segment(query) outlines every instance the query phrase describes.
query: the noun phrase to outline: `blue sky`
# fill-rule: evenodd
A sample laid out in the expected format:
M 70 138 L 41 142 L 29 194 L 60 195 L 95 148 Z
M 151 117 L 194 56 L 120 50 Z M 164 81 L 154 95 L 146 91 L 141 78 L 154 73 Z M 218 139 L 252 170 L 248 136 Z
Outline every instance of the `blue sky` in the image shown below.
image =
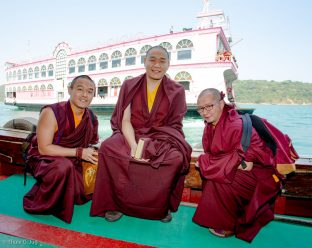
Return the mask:
M 51 57 L 55 47 L 59 42 L 66 41 L 74 51 L 102 46 L 110 42 L 146 35 L 163 34 L 169 32 L 171 25 L 175 31 L 180 31 L 185 27 L 197 27 L 196 15 L 202 10 L 203 0 L 164 0 L 152 1 L 134 0 L 130 1 L 78 0 L 0 0 L 0 28 L 1 32 L 0 45 L 0 83 L 5 79 L 4 66 L 5 61 L 18 62 L 38 58 Z M 308 46 L 312 45 L 312 34 L 311 30 L 312 20 L 312 0 L 264 0 L 260 1 L 252 0 L 210 0 L 214 9 L 223 9 L 230 20 L 233 43 L 232 51 L 237 59 L 239 68 L 239 80 L 258 79 L 281 81 L 285 80 L 300 81 L 312 83 L 312 49 Z

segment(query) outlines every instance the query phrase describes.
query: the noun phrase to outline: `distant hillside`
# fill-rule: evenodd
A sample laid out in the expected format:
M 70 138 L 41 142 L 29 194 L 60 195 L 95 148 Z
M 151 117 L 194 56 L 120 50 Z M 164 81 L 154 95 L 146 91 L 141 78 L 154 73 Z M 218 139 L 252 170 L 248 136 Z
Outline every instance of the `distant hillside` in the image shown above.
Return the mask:
M 234 82 L 235 100 L 239 103 L 260 103 L 283 104 L 312 104 L 312 84 L 299 82 L 287 81 L 280 82 L 261 80 L 238 80 Z M 0 84 L 0 102 L 4 102 L 4 86 Z
M 237 80 L 234 84 L 235 100 L 239 103 L 259 103 L 282 104 L 312 104 L 312 84 L 308 83 L 297 82 L 289 81 L 278 82 L 274 81 L 258 80 Z

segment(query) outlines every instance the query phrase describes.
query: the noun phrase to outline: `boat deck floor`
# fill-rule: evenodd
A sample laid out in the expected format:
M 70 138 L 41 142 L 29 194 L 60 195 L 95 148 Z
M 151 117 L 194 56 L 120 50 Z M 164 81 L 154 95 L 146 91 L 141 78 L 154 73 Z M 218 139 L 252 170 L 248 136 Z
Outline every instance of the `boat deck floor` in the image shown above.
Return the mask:
M 31 188 L 35 181 L 32 177 L 28 177 L 26 186 L 23 185 L 23 175 L 14 175 L 0 181 L 0 247 L 92 247 L 193 247 L 268 247 L 272 247 L 276 248 L 281 247 L 311 247 L 312 241 L 312 228 L 308 226 L 278 221 L 273 221 L 263 228 L 256 237 L 251 244 L 238 239 L 234 237 L 223 239 L 210 234 L 207 229 L 197 225 L 192 222 L 192 217 L 196 208 L 189 206 L 181 206 L 177 213 L 173 213 L 173 220 L 169 223 L 163 223 L 159 221 L 148 220 L 125 216 L 117 222 L 112 223 L 106 222 L 102 217 L 89 217 L 90 202 L 81 206 L 75 206 L 72 224 L 67 224 L 51 215 L 32 215 L 25 212 L 22 206 L 22 200 L 25 193 Z

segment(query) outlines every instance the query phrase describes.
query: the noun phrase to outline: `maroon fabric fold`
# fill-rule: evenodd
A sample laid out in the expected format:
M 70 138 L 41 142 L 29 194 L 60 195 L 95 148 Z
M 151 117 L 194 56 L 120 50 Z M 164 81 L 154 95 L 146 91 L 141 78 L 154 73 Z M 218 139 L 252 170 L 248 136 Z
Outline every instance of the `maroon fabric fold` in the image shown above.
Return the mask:
M 28 165 L 37 181 L 30 191 L 24 197 L 23 202 L 24 210 L 33 214 L 52 214 L 64 221 L 70 224 L 72 217 L 74 204 L 82 204 L 91 199 L 90 196 L 85 196 L 82 178 L 82 171 L 81 162 L 78 158 L 72 157 L 46 156 L 40 155 L 38 149 L 37 136 L 33 137 L 27 159 Z M 58 131 L 54 134 L 53 144 L 71 148 L 82 147 L 86 148 L 90 144 L 95 144 L 98 140 L 98 121 L 96 116 L 87 108 L 79 125 L 75 129 L 74 118 L 69 101 L 46 106 L 42 108 L 51 107 L 56 117 L 58 127 Z
M 164 77 L 158 90 L 151 112 L 148 111 L 146 99 L 146 74 L 124 82 L 121 89 L 119 98 L 111 119 L 113 135 L 102 143 L 99 153 L 99 165 L 91 209 L 91 215 L 104 216 L 105 212 L 109 210 L 121 211 L 125 214 L 138 217 L 152 219 L 160 219 L 166 216 L 168 209 L 177 210 L 182 197 L 184 177 L 185 173 L 188 169 L 191 156 L 191 148 L 185 140 L 182 128 L 182 120 L 186 112 L 185 95 L 184 88 L 168 78 Z M 131 120 L 137 141 L 141 138 L 150 138 L 144 153 L 149 162 L 138 162 L 131 158 L 130 149 L 121 131 L 123 112 L 131 102 Z

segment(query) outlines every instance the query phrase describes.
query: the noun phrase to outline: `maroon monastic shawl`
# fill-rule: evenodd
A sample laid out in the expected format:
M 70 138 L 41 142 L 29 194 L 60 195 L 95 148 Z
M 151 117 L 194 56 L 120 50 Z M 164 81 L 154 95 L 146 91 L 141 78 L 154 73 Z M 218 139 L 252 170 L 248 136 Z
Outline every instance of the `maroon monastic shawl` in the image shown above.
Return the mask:
M 24 209 L 28 212 L 38 214 L 52 214 L 68 223 L 71 222 L 74 204 L 82 204 L 91 198 L 84 195 L 84 191 L 82 177 L 81 161 L 74 157 L 66 157 L 40 155 L 38 148 L 37 137 L 35 136 L 32 140 L 30 149 L 27 158 L 27 162 L 37 182 L 29 192 L 24 196 Z M 79 125 L 75 128 L 74 118 L 69 101 L 46 106 L 42 108 L 51 107 L 57 119 L 58 129 L 54 136 L 53 143 L 65 147 L 73 148 L 78 147 L 82 147 L 86 148 L 90 144 L 95 144 L 98 140 L 98 121 L 96 116 L 87 108 Z
M 242 121 L 236 110 L 226 105 L 220 119 L 214 129 L 211 125 L 207 124 L 204 131 L 203 140 L 203 145 L 205 153 L 199 157 L 199 164 L 201 173 L 205 179 L 203 185 L 203 195 L 193 218 L 194 222 L 207 227 L 235 231 L 237 237 L 250 242 L 256 235 L 263 226 L 273 219 L 273 214 L 270 205 L 277 195 L 280 189 L 280 181 L 276 182 L 273 175 L 281 177 L 276 171 L 274 166 L 275 160 L 271 150 L 259 136 L 253 127 L 251 141 L 249 148 L 245 154 L 244 153 L 240 142 L 242 133 Z M 246 161 L 252 161 L 255 165 L 250 172 L 237 169 L 244 157 Z
M 135 133 L 137 141 L 141 137 L 149 137 L 155 140 L 167 140 L 167 143 L 171 143 L 181 151 L 184 157 L 183 171 L 188 171 L 191 154 L 191 148 L 185 140 L 183 131 L 182 130 L 182 121 L 186 111 L 185 92 L 183 87 L 175 82 L 164 76 L 161 86 L 165 95 L 169 102 L 168 110 L 166 108 L 166 117 L 161 126 L 153 123 L 153 119 L 146 122 L 145 127 L 135 130 Z M 111 125 L 114 133 L 121 133 L 122 120 L 124 111 L 140 89 L 146 89 L 146 74 L 141 75 L 141 76 L 125 81 L 121 89 L 119 97 L 111 119 Z M 152 162 L 153 166 L 157 167 L 162 162 L 160 157 L 155 156 Z M 150 114 L 152 118 L 157 114 L 152 111 Z M 140 106 L 143 111 L 147 109 Z M 157 103 L 157 99 L 155 99 L 155 106 Z M 146 97 L 146 90 L 143 91 Z M 142 115 L 146 115 L 146 113 L 142 113 Z
M 184 176 L 189 167 L 191 148 L 185 140 L 182 128 L 182 120 L 186 111 L 184 88 L 168 78 L 164 77 L 158 90 L 151 112 L 148 112 L 146 97 L 146 75 L 144 75 L 125 81 L 121 89 L 118 101 L 111 119 L 113 135 L 102 143 L 99 153 L 99 165 L 90 215 L 95 216 L 104 216 L 106 211 L 111 210 L 119 211 L 132 216 L 151 219 L 160 219 L 166 216 L 168 209 L 176 211 L 181 200 L 184 183 Z M 121 131 L 123 112 L 131 102 L 131 120 L 137 141 L 140 137 L 151 138 L 147 147 L 149 162 L 139 162 L 130 157 L 130 148 Z

